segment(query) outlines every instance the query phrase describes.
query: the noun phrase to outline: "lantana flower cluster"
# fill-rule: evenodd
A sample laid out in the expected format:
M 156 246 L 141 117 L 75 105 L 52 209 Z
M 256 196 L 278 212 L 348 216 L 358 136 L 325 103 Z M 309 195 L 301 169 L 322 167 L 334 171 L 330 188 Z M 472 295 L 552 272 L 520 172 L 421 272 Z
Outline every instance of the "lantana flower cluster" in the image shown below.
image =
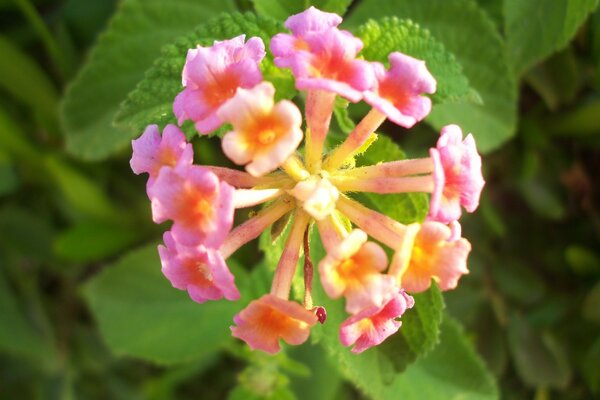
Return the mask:
M 471 246 L 462 236 L 458 221 L 463 208 L 470 213 L 477 208 L 484 181 L 474 139 L 455 125 L 443 127 L 436 147 L 429 150 L 429 157 L 386 162 L 355 168 L 351 161 L 386 119 L 408 129 L 427 116 L 431 109 L 430 94 L 436 91 L 436 82 L 423 61 L 395 51 L 389 55 L 389 67 L 357 57 L 364 44 L 349 32 L 338 28 L 342 17 L 311 8 L 286 20 L 285 27 L 291 32 L 277 34 L 269 42 L 276 66 L 292 70 L 297 89 L 305 93 L 304 125 L 302 112 L 291 100 L 274 101 L 275 86 L 264 80 L 259 66 L 266 53 L 261 38 L 240 36 L 189 50 L 182 76 L 183 91 L 174 99 L 173 111 L 180 124 L 191 119 L 200 135 L 207 135 L 227 123 L 232 129 L 221 138 L 224 155 L 245 170 L 193 164 L 193 149 L 177 126 L 167 125 L 161 133 L 157 125 L 150 125 L 139 139 L 133 141 L 132 168 L 136 174 L 148 173 L 147 191 L 155 223 L 173 221 L 159 249 L 163 273 L 175 288 L 187 291 L 196 303 L 219 299 L 236 300 L 241 296 L 225 260 L 280 219 L 291 216 L 289 232 L 273 278 L 271 291 L 254 300 L 235 317 L 231 333 L 254 349 L 276 354 L 280 349 L 280 339 L 294 346 L 305 342 L 316 322 L 325 322 L 326 310 L 311 303 L 312 262 L 309 250 L 309 230 L 315 226 L 327 255 L 317 263 L 319 280 L 326 294 L 333 299 L 344 298 L 348 317 L 339 328 L 339 340 L 357 354 L 380 343 L 400 329 L 402 314 L 415 305 L 411 294 L 427 290 L 434 280 L 443 291 L 455 288 L 461 275 L 468 273 L 466 262 Z M 369 192 L 382 194 L 419 192 L 430 193 L 430 210 L 425 222 L 405 225 L 352 199 L 352 193 Z M 337 95 L 351 102 L 364 101 L 373 107 L 339 146 L 327 152 L 325 144 Z M 302 250 L 305 254 L 304 276 L 305 296 L 303 304 L 290 299 L 290 289 Z M 235 210 L 264 204 L 260 212 L 233 228 Z M 390 248 L 393 254 L 390 261 L 382 245 Z

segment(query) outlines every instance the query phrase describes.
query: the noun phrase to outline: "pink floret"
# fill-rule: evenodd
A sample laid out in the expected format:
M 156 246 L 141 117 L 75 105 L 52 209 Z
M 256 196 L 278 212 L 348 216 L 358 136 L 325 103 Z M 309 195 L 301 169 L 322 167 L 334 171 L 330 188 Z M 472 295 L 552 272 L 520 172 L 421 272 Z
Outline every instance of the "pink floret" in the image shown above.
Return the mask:
M 221 254 L 216 250 L 207 248 L 203 246 L 184 246 L 176 242 L 170 232 L 166 232 L 163 237 L 165 246 L 161 245 L 158 248 L 161 260 L 163 273 L 175 288 L 187 291 L 191 298 L 198 303 L 202 303 L 208 300 L 217 300 L 224 297 L 228 300 L 238 300 L 240 296 L 239 292 L 234 282 L 234 277 L 229 270 Z
M 431 100 L 423 93 L 434 93 L 436 89 L 436 81 L 426 68 L 425 62 L 397 52 L 389 55 L 390 68 L 387 72 L 381 63 L 373 63 L 377 83 L 373 89 L 364 94 L 365 101 L 386 115 L 392 122 L 409 129 L 416 123 L 426 117 L 431 110 Z
M 257 349 L 271 354 L 275 354 L 280 351 L 279 339 L 283 339 L 287 344 L 296 345 L 304 343 L 310 335 L 310 328 L 317 323 L 317 316 L 297 303 L 279 298 L 271 294 L 267 294 L 258 299 L 251 302 L 247 307 L 234 317 L 234 322 L 237 326 L 231 326 L 232 335 L 244 341 L 253 349 Z
M 245 35 L 241 35 L 233 39 L 219 42 L 215 41 L 214 45 L 210 47 L 199 46 L 188 51 L 186 61 L 182 75 L 182 83 L 185 88 L 175 99 L 173 109 L 180 125 L 186 120 L 191 119 L 200 133 L 207 134 L 215 130 L 223 123 L 216 114 L 217 110 L 228 100 L 235 95 L 237 88 L 250 88 L 262 81 L 262 75 L 260 71 L 259 64 L 265 55 L 264 43 L 257 37 L 251 38 L 244 44 Z
M 313 6 L 300 13 L 290 16 L 285 23 L 285 27 L 291 31 L 296 36 L 302 36 L 308 33 L 322 31 L 333 27 L 337 27 L 342 21 L 342 17 L 334 13 L 330 13 L 319 10 Z
M 171 231 L 173 237 L 177 242 L 187 246 L 203 245 L 209 248 L 219 248 L 232 226 L 234 209 L 233 200 L 234 188 L 224 182 L 220 182 L 216 175 L 207 169 L 194 165 L 190 166 L 178 166 L 174 168 L 162 168 L 156 181 L 149 191 L 150 198 L 152 202 L 153 219 L 157 223 L 161 223 L 167 220 L 173 220 L 173 225 Z
M 465 208 L 467 212 L 472 212 L 478 207 L 480 195 L 485 183 L 481 172 L 482 165 L 481 158 L 477 151 L 475 141 L 471 133 L 463 140 L 463 133 L 458 125 L 448 125 L 442 129 L 440 138 L 437 143 L 437 147 L 430 150 L 430 154 L 435 164 L 434 174 L 435 188 L 432 194 L 430 209 L 428 219 L 448 223 L 459 219 L 461 215 L 461 206 Z
M 374 76 L 371 63 L 356 58 L 357 53 L 362 49 L 363 44 L 361 40 L 353 36 L 348 31 L 341 31 L 336 28 L 328 28 L 328 29 L 316 32 L 310 32 L 299 38 L 295 36 L 284 34 L 278 34 L 271 40 L 271 50 L 276 57 L 275 64 L 280 67 L 290 67 L 296 79 L 296 87 L 301 90 L 322 90 L 336 93 L 355 103 L 362 98 L 362 92 L 371 88 L 374 83 Z
M 158 125 L 149 125 L 144 132 L 139 138 L 132 141 L 133 154 L 130 162 L 130 166 L 135 174 L 148 173 L 149 177 L 147 187 L 151 187 L 158 175 L 161 168 L 165 166 L 173 167 L 179 164 L 184 165 L 191 165 L 193 160 L 193 150 L 191 144 L 187 142 L 183 133 L 174 125 L 169 124 L 165 127 L 161 137 Z
M 382 307 L 373 307 L 366 309 L 344 321 L 340 328 L 339 335 L 341 343 L 345 346 L 355 345 L 352 349 L 352 353 L 360 353 L 372 347 L 380 344 L 386 339 L 398 331 L 402 322 L 396 319 L 403 315 L 406 310 L 414 306 L 414 299 L 402 290 L 394 294 Z

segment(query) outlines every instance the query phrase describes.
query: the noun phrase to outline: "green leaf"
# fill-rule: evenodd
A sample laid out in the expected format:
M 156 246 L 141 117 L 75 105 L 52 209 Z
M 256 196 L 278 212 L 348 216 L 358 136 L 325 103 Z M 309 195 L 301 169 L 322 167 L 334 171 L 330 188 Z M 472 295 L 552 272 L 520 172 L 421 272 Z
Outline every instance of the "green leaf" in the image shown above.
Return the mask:
M 388 360 L 397 372 L 403 372 L 408 365 L 435 348 L 439 344 L 440 326 L 443 317 L 444 301 L 441 292 L 433 282 L 431 288 L 425 292 L 413 295 L 415 302 L 414 308 L 406 312 L 402 318 L 403 324 L 399 334 L 394 335 L 378 347 L 380 356 Z
M 571 103 L 582 88 L 583 79 L 575 52 L 571 47 L 567 49 L 554 55 L 543 63 L 536 66 L 526 73 L 524 77 L 525 81 L 533 88 L 544 101 L 549 109 L 553 111 L 557 110 L 559 106 Z
M 32 109 L 42 112 L 47 117 L 54 118 L 57 110 L 58 98 L 57 91 L 46 74 L 35 61 L 4 37 L 0 35 L 0 57 L 6 61 L 0 64 L 0 87 Z
M 595 252 L 588 248 L 576 244 L 567 246 L 565 253 L 565 259 L 575 273 L 582 276 L 598 274 L 600 271 L 600 257 Z
M 509 57 L 515 71 L 519 76 L 533 65 L 554 52 L 564 47 L 571 39 L 588 16 L 598 5 L 598 0 L 555 0 L 550 3 L 544 0 L 504 0 L 504 7 L 505 21 L 504 25 Z
M 584 302 L 583 307 L 583 316 L 588 320 L 600 324 L 600 282 L 593 287 L 587 295 Z
M 421 354 L 437 342 L 437 332 L 441 318 L 438 307 L 442 306 L 441 295 L 437 289 L 433 289 L 416 297 L 416 302 L 425 304 L 407 311 L 402 318 L 403 324 L 399 332 L 386 341 L 397 340 L 399 336 L 403 337 L 408 347 L 390 348 L 384 344 L 359 354 L 354 354 L 340 343 L 338 332 L 340 324 L 349 316 L 345 313 L 343 300 L 331 300 L 325 294 L 320 285 L 318 273 L 316 274 L 314 285 L 315 304 L 325 306 L 328 316 L 324 325 L 312 328 L 312 341 L 317 341 L 323 346 L 333 364 L 337 366 L 342 375 L 368 396 L 375 399 L 396 399 L 400 392 L 405 399 L 440 398 L 490 399 L 497 397 L 494 382 L 456 323 L 446 316 L 441 323 L 440 343 L 428 354 L 409 366 L 401 375 L 397 373 L 390 360 L 395 358 L 407 357 L 409 346 L 420 347 Z M 311 238 L 311 254 L 315 266 L 325 253 L 317 233 L 314 229 Z M 426 332 L 427 338 L 418 338 L 419 331 Z M 406 358 L 406 365 L 411 360 Z M 394 361 L 402 366 L 401 361 Z M 409 324 L 417 324 L 409 328 Z
M 85 214 L 99 219 L 112 220 L 118 219 L 118 212 L 116 206 L 114 206 L 101 187 L 92 180 L 73 167 L 62 160 L 58 157 L 51 155 L 47 155 L 43 160 L 45 167 L 66 200 L 73 208 Z
M 428 211 L 428 203 L 427 196 L 422 193 L 396 194 L 384 194 L 364 193 L 359 197 L 367 205 L 381 212 L 402 223 L 409 223 L 423 221 Z M 406 157 L 403 151 L 389 138 L 383 135 L 379 135 L 377 140 L 369 147 L 367 151 L 357 158 L 357 166 L 377 164 L 381 162 L 405 159 Z
M 440 344 L 429 354 L 411 365 L 401 374 L 396 374 L 388 369 L 383 369 L 387 364 L 381 362 L 382 350 L 369 350 L 359 355 L 353 354 L 339 343 L 337 332 L 338 324 L 330 325 L 325 331 L 321 342 L 331 358 L 338 366 L 343 375 L 367 396 L 374 399 L 397 399 L 400 392 L 403 400 L 447 398 L 474 399 L 494 399 L 498 397 L 494 381 L 462 331 L 458 323 L 446 316 L 442 322 L 440 338 Z M 386 354 L 386 357 L 400 356 L 398 354 Z M 332 324 L 328 317 L 326 324 Z M 406 328 L 405 321 L 401 330 Z
M 600 359 L 600 335 L 594 342 L 587 352 L 587 354 L 584 360 L 582 368 L 583 375 L 587 382 L 590 389 L 592 393 L 596 394 L 600 393 L 600 365 L 597 360 Z
M 19 185 L 19 177 L 18 177 L 13 164 L 10 160 L 8 156 L 2 151 L 0 151 L 0 198 L 4 196 L 10 195 L 16 191 Z
M 219 16 L 200 26 L 191 34 L 177 39 L 174 44 L 165 47 L 160 57 L 149 70 L 144 78 L 138 85 L 121 107 L 116 117 L 115 122 L 120 128 L 128 130 L 131 138 L 143 130 L 146 125 L 153 123 L 162 124 L 177 123 L 172 111 L 173 98 L 183 89 L 181 85 L 181 74 L 188 49 L 194 47 L 198 44 L 210 45 L 216 40 L 222 40 L 245 34 L 249 37 L 258 36 L 262 38 L 268 48 L 270 37 L 282 30 L 281 24 L 269 18 L 258 17 L 252 14 L 245 14 L 233 13 Z M 273 58 L 270 54 L 261 62 L 261 68 L 265 79 L 274 83 L 278 98 L 291 98 L 296 94 L 291 72 L 274 67 Z
M 152 245 L 131 253 L 115 264 L 107 267 L 83 287 L 83 293 L 98 323 L 100 331 L 109 347 L 115 354 L 133 356 L 163 364 L 181 363 L 210 356 L 225 342 L 230 339 L 229 326 L 232 322 L 233 316 L 240 306 L 238 302 L 220 301 L 198 304 L 191 300 L 186 292 L 172 288 L 169 282 L 162 274 L 156 246 Z
M 4 274 L 0 271 L 0 351 L 19 356 L 25 357 L 31 360 L 38 361 L 55 356 L 54 351 L 49 341 L 44 338 L 34 327 L 21 310 L 19 306 L 15 295 L 6 281 Z
M 431 96 L 435 103 L 439 103 L 450 100 L 456 100 L 469 95 L 470 89 L 468 80 L 463 73 L 462 68 L 454 56 L 445 49 L 444 45 L 431 36 L 429 32 L 410 20 L 401 20 L 395 17 L 389 17 L 378 21 L 370 20 L 359 28 L 357 33 L 364 43 L 362 54 L 367 60 L 379 61 L 387 64 L 389 54 L 395 50 L 425 61 L 428 69 L 435 78 L 438 84 L 436 93 Z
M 412 20 L 428 31 L 453 54 L 462 67 L 471 87 L 480 95 L 483 104 L 476 104 L 463 101 L 435 105 L 427 121 L 437 129 L 447 124 L 454 123 L 459 124 L 465 132 L 472 132 L 477 141 L 478 149 L 485 153 L 497 148 L 515 134 L 517 99 L 517 85 L 506 60 L 504 43 L 494 24 L 480 7 L 472 0 L 430 0 L 426 1 L 394 0 L 383 1 L 375 0 L 364 0 L 353 10 L 347 23 L 353 27 L 370 19 L 393 16 Z
M 123 226 L 92 220 L 82 222 L 62 232 L 56 239 L 54 246 L 55 253 L 60 257 L 66 260 L 76 262 L 85 262 L 98 261 L 117 254 L 121 251 L 127 248 L 140 238 L 140 232 Z
M 106 32 L 101 35 L 96 46 L 91 52 L 86 63 L 68 89 L 63 102 L 61 111 L 66 135 L 67 149 L 72 154 L 85 159 L 102 159 L 125 147 L 134 136 L 132 132 L 116 128 L 111 125 L 119 105 L 127 95 L 143 77 L 145 72 L 159 55 L 160 48 L 177 37 L 187 33 L 201 22 L 220 12 L 229 12 L 234 10 L 234 0 L 171 0 L 167 2 L 160 0 L 126 0 L 121 3 Z
M 345 13 L 352 0 L 306 0 L 302 1 L 296 0 L 252 0 L 256 10 L 259 15 L 271 17 L 282 21 L 286 20 L 289 16 L 302 12 L 310 6 L 314 6 L 320 10 L 335 13 L 342 15 Z
M 528 385 L 532 387 L 547 386 L 555 388 L 566 388 L 570 381 L 572 372 L 565 351 L 549 332 L 541 334 L 535 331 L 524 318 L 517 316 L 512 316 L 508 330 L 510 350 L 518 373 L 522 380 Z
M 0 149 L 4 150 L 14 161 L 29 162 L 34 164 L 38 162 L 40 155 L 37 150 L 29 141 L 21 125 L 16 122 L 13 117 L 8 111 L 1 107 L 0 108 Z

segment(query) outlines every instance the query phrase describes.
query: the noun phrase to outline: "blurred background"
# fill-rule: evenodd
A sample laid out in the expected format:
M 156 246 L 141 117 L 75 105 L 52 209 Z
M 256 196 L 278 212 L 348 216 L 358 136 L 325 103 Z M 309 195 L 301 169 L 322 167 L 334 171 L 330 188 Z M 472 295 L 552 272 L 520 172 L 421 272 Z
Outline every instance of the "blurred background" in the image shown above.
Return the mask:
M 144 8 L 139 0 L 0 0 L 0 399 L 44 399 L 305 398 L 318 399 L 363 398 L 313 346 L 304 346 L 274 358 L 255 355 L 228 340 L 228 321 L 202 332 L 189 333 L 198 345 L 192 350 L 175 346 L 166 353 L 149 345 L 149 336 L 169 337 L 168 329 L 177 329 L 179 320 L 192 317 L 187 305 L 178 308 L 171 326 L 148 329 L 145 321 L 173 311 L 167 299 L 171 289 L 157 269 L 154 276 L 167 294 L 140 278 L 149 263 L 156 268 L 155 246 L 163 230 L 151 222 L 144 177 L 134 176 L 129 167 L 129 139 L 106 129 L 106 136 L 115 138 L 113 147 L 93 141 L 111 120 L 111 114 L 142 77 L 160 48 L 202 21 L 180 9 L 181 18 L 168 26 L 151 23 L 159 8 Z M 515 128 L 484 155 L 486 186 L 479 211 L 463 218 L 464 235 L 473 243 L 469 274 L 457 289 L 444 295 L 448 312 L 463 324 L 469 339 L 495 378 L 502 399 L 589 399 L 600 395 L 600 16 L 596 1 L 588 2 L 580 20 L 549 51 L 521 64 L 515 74 L 517 95 Z M 540 8 L 552 2 L 523 1 L 540 13 L 511 23 L 501 0 L 478 0 L 478 4 L 501 36 L 510 43 L 510 27 L 547 22 Z M 416 156 L 433 143 L 435 132 L 423 123 L 418 133 L 394 136 L 408 155 Z M 203 13 L 253 9 L 253 2 L 208 2 Z M 151 290 L 159 306 L 142 312 L 135 293 Z M 208 142 L 196 150 L 204 160 L 218 162 L 218 142 Z M 109 25 L 101 41 L 112 53 L 97 50 L 91 55 L 96 67 L 80 70 L 90 58 L 90 50 Z M 218 305 L 202 316 L 206 322 L 232 310 Z M 262 255 L 251 246 L 238 259 L 257 263 Z M 116 266 L 128 266 L 118 277 L 103 272 Z M 111 299 L 132 297 L 129 310 Z M 355 0 L 349 12 L 363 12 Z M 103 77 L 114 74 L 117 78 L 105 85 Z M 475 1 L 458 1 L 469 8 Z M 386 125 L 384 129 L 393 134 L 394 127 Z M 120 15 L 109 22 L 118 8 Z

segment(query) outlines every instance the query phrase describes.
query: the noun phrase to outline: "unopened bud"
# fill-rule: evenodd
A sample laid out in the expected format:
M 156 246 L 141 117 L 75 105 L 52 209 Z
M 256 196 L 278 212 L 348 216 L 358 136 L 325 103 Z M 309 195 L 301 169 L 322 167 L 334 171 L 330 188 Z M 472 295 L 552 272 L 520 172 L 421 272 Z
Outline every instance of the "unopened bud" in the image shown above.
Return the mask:
M 324 324 L 326 320 L 327 316 L 327 313 L 325 308 L 321 306 L 316 306 L 318 307 L 315 307 L 311 310 L 314 312 L 318 319 L 319 323 Z

